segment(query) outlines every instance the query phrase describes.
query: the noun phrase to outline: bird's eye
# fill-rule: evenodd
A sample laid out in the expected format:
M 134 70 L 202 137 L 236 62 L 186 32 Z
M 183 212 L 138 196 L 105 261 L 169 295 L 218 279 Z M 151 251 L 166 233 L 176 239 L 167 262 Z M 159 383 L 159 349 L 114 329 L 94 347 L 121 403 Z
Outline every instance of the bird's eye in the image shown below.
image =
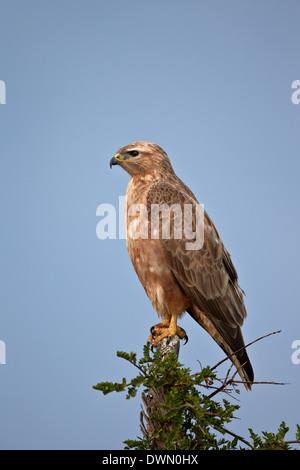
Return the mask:
M 131 156 L 135 157 L 139 155 L 139 152 L 137 150 L 133 150 L 129 152 Z

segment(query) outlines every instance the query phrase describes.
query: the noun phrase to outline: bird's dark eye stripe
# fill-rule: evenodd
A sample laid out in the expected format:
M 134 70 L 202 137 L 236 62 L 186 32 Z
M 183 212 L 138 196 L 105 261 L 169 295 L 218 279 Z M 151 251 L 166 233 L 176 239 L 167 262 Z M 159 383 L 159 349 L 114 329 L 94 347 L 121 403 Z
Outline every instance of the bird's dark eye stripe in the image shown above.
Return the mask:
M 139 152 L 137 150 L 133 150 L 129 152 L 131 156 L 133 156 L 134 157 L 139 155 Z

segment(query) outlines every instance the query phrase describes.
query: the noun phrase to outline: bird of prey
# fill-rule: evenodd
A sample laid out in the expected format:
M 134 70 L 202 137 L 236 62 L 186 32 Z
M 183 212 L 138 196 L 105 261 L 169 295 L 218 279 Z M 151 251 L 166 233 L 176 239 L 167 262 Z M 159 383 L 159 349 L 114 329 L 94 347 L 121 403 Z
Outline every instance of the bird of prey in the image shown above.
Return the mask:
M 148 341 L 155 347 L 163 338 L 178 335 L 182 340 L 186 335 L 185 331 L 177 325 L 177 318 L 187 311 L 197 323 L 203 327 L 230 358 L 242 379 L 246 388 L 250 390 L 254 377 L 252 367 L 246 351 L 242 334 L 241 327 L 247 314 L 243 298 L 244 293 L 238 283 L 238 275 L 230 257 L 212 221 L 203 208 L 199 218 L 203 222 L 197 241 L 197 211 L 200 205 L 192 192 L 175 173 L 167 155 L 162 148 L 152 142 L 138 141 L 122 147 L 110 161 L 110 167 L 118 165 L 128 172 L 131 177 L 127 188 L 125 210 L 127 248 L 135 271 L 161 321 L 152 327 Z M 189 219 L 186 215 L 190 215 L 191 223 L 189 229 L 183 230 L 183 224 Z M 164 208 L 169 208 L 168 218 L 164 212 Z

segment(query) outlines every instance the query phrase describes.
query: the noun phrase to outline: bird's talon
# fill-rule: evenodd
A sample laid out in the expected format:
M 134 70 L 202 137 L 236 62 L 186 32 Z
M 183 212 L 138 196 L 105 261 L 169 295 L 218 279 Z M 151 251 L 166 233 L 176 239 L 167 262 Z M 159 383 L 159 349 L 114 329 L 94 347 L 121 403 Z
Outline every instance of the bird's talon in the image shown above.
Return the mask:
M 151 341 L 150 341 L 148 337 L 147 344 L 149 344 L 151 352 L 153 353 L 153 345 Z
M 154 342 L 155 338 L 155 326 L 153 326 L 150 328 L 150 332 L 152 337 L 152 342 Z

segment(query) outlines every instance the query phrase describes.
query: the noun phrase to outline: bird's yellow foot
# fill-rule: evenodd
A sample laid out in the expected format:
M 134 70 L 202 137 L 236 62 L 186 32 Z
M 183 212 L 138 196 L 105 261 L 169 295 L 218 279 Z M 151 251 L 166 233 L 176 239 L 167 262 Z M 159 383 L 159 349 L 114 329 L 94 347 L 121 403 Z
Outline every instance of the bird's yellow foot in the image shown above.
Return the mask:
M 188 341 L 188 337 L 185 330 L 175 324 L 175 325 L 169 324 L 171 323 L 165 320 L 161 320 L 163 321 L 158 324 L 154 325 L 150 330 L 151 333 L 148 339 L 148 341 L 152 346 L 156 347 L 159 342 L 163 339 L 167 337 L 173 337 L 176 335 L 181 339 L 185 339 L 185 345 Z

